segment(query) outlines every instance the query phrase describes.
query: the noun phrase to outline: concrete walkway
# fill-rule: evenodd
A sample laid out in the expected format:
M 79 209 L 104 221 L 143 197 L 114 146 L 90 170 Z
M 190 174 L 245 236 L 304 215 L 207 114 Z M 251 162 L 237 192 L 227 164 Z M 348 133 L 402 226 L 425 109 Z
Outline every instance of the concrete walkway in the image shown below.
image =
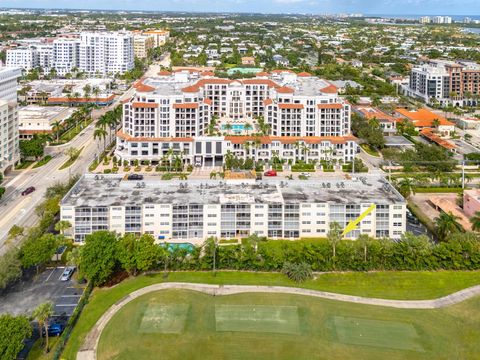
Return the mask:
M 133 292 L 117 302 L 104 313 L 87 336 L 77 355 L 77 360 L 96 360 L 98 344 L 102 331 L 111 319 L 117 312 L 131 301 L 143 295 L 153 292 L 166 289 L 189 290 L 197 291 L 214 296 L 230 295 L 242 293 L 261 293 L 294 294 L 360 304 L 381 306 L 394 308 L 407 309 L 436 309 L 456 304 L 480 294 L 480 285 L 474 286 L 443 297 L 431 300 L 393 300 L 370 298 L 312 290 L 308 289 L 276 286 L 257 286 L 235 285 L 216 285 L 189 283 L 161 283 L 148 286 Z

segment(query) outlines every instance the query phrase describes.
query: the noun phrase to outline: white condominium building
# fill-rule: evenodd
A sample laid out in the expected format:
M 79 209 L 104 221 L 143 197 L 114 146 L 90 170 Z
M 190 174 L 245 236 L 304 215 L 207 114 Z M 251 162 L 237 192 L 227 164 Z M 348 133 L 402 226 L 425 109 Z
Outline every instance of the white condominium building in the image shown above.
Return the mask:
M 23 47 L 12 49 L 7 50 L 6 55 L 6 67 L 17 67 L 22 68 L 28 71 L 39 66 L 39 57 L 38 50 L 33 46 L 31 47 Z
M 59 76 L 65 76 L 65 74 L 69 73 L 74 69 L 79 67 L 79 55 L 80 43 L 79 39 L 73 38 L 59 38 L 54 41 L 53 44 L 51 63 L 53 68 L 54 68 Z
M 0 100 L 3 100 L 17 102 L 17 86 L 18 82 L 17 80 L 22 74 L 20 68 L 0 67 Z
M 0 68 L 0 174 L 3 174 L 17 162 L 20 156 L 19 149 L 19 129 L 17 107 L 17 80 L 21 75 L 21 70 L 17 68 Z
M 150 181 L 144 182 L 124 181 L 122 175 L 110 175 L 106 176 L 85 174 L 64 198 L 61 203 L 61 219 L 71 222 L 70 234 L 78 242 L 82 242 L 88 234 L 100 230 L 107 230 L 119 233 L 151 234 L 160 242 L 166 241 L 175 243 L 188 242 L 200 244 L 208 237 L 214 236 L 220 239 L 242 238 L 254 233 L 274 239 L 293 239 L 315 237 L 326 237 L 331 222 L 337 222 L 342 229 L 365 213 L 357 228 L 346 235 L 347 239 L 354 239 L 363 233 L 376 238 L 384 237 L 399 238 L 406 229 L 406 203 L 403 197 L 382 177 L 355 178 L 351 180 L 329 179 L 310 181 L 268 181 L 249 183 L 214 181 Z
M 134 53 L 133 34 L 129 32 L 85 32 L 80 34 L 79 63 L 79 68 L 84 72 L 91 74 L 99 74 L 103 75 L 110 74 L 122 74 L 134 67 Z
M 255 122 L 255 118 L 262 117 L 269 126 L 272 139 L 264 139 L 265 145 L 301 141 L 310 138 L 307 143 L 321 143 L 332 139 L 338 143 L 346 143 L 350 134 L 350 105 L 338 96 L 336 88 L 327 82 L 305 73 L 297 74 L 290 71 L 275 71 L 271 74 L 262 73 L 254 79 L 233 80 L 212 77 L 212 73 L 179 72 L 172 74 L 162 72 L 159 77 L 145 79 L 135 84 L 136 92 L 132 98 L 124 103 L 123 132 L 118 134 L 117 155 L 126 160 L 133 159 L 159 161 L 163 155 L 159 150 L 165 142 L 185 143 L 195 141 L 191 138 L 206 136 L 211 117 L 236 122 Z M 242 143 L 237 143 L 238 147 L 243 147 Z M 254 141 L 243 138 L 247 142 Z
M 438 102 L 439 104 L 444 105 L 451 103 L 457 106 L 470 105 L 476 105 L 478 102 L 477 98 L 480 93 L 480 65 L 470 61 L 461 61 L 457 62 L 442 60 L 433 60 L 426 64 L 412 68 L 408 87 L 404 88 L 407 95 L 419 98 L 428 103 Z
M 91 75 L 122 74 L 134 67 L 134 51 L 133 34 L 128 32 L 84 32 L 78 37 L 60 37 L 48 43 L 32 43 L 31 46 L 7 50 L 7 66 L 20 67 L 27 71 L 40 66 L 46 74 L 53 68 L 60 77 L 71 72 L 74 68 Z M 148 43 L 153 42 L 153 38 L 149 38 Z

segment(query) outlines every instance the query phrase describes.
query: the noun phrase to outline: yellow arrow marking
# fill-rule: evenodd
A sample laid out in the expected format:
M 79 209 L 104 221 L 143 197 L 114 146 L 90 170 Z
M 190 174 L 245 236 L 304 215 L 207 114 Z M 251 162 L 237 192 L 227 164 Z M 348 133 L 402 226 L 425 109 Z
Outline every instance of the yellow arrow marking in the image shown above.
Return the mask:
M 359 217 L 354 220 L 350 222 L 344 230 L 342 234 L 342 236 L 344 236 L 355 229 L 360 222 L 377 207 L 376 206 L 375 204 L 372 204 L 369 208 L 362 213 Z

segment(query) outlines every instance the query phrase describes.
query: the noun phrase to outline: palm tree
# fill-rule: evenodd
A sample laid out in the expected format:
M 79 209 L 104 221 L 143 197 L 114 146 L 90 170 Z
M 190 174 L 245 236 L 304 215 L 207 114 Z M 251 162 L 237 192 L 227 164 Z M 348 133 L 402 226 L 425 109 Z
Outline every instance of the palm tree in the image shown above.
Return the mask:
M 63 236 L 65 231 L 72 227 L 71 223 L 69 221 L 65 220 L 61 220 L 55 224 L 55 230 L 60 232 Z
M 92 94 L 94 97 L 96 101 L 98 101 L 98 97 L 100 93 L 100 89 L 96 86 L 95 85 L 92 89 Z
M 59 139 L 59 135 L 62 128 L 63 127 L 61 122 L 60 121 L 56 121 L 54 122 L 53 122 L 51 126 L 52 126 L 52 130 L 55 134 L 56 136 L 56 140 L 58 143 Z
M 332 246 L 332 258 L 335 259 L 336 255 L 336 245 L 342 238 L 341 232 L 341 228 L 339 223 L 334 221 L 330 223 L 330 229 L 327 235 L 327 237 Z
M 249 131 L 253 129 L 252 125 L 249 123 L 245 123 L 244 128 L 244 129 L 247 133 L 248 136 Z
M 398 189 L 401 195 L 405 197 L 407 199 L 410 195 L 415 194 L 414 188 L 414 184 L 411 178 L 405 177 L 398 184 Z
M 45 331 L 45 353 L 48 353 L 49 350 L 48 331 L 49 318 L 53 315 L 54 311 L 53 310 L 53 304 L 48 302 L 40 305 L 32 312 L 32 317 L 38 321 L 39 327 L 40 337 L 42 337 L 42 326 Z
M 470 221 L 472 225 L 472 230 L 478 232 L 480 231 L 480 211 L 477 211 L 470 220 Z
M 435 218 L 435 222 L 436 234 L 440 241 L 445 241 L 450 234 L 461 232 L 463 227 L 458 223 L 459 217 L 455 216 L 450 212 L 447 213 L 442 211 L 439 216 Z
M 231 134 L 230 133 L 232 129 L 232 125 L 229 123 L 225 124 L 223 127 L 227 132 L 227 134 Z
M 94 130 L 94 135 L 93 133 L 94 139 L 103 139 L 104 148 L 103 150 L 105 153 L 106 148 L 106 144 L 105 140 L 108 134 L 106 130 L 104 128 L 100 127 L 99 127 Z

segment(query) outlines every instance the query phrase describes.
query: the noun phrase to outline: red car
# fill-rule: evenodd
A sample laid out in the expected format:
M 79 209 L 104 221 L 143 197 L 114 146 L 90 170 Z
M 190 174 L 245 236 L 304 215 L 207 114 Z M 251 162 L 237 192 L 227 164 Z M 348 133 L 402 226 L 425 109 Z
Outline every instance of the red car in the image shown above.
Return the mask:
M 264 176 L 271 177 L 277 176 L 277 172 L 274 170 L 268 170 L 270 171 L 266 171 L 264 174 Z
M 20 194 L 23 196 L 29 195 L 30 194 L 35 191 L 35 187 L 32 186 L 27 188 Z

